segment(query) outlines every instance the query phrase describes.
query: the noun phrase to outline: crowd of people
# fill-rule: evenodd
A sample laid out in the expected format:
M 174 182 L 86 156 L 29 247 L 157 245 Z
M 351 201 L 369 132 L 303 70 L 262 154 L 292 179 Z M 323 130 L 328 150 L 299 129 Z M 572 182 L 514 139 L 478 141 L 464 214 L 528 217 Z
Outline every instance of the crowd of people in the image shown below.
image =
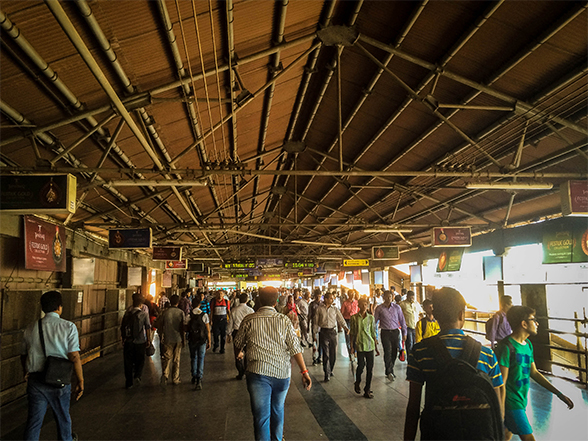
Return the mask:
M 513 306 L 510 296 L 500 298 L 500 310 L 486 323 L 489 346 L 484 346 L 464 333 L 466 303 L 462 295 L 453 288 L 440 288 L 419 305 L 413 291 L 402 289 L 399 294 L 392 286 L 389 290 L 375 290 L 372 296 L 361 295 L 354 288 L 345 291 L 262 288 L 258 290 L 210 291 L 206 289 L 190 290 L 168 297 L 164 291 L 156 299 L 136 293 L 120 324 L 126 388 L 139 387 L 146 358 L 154 354 L 153 340 L 156 331 L 159 336 L 162 371 L 160 385 L 180 384 L 180 360 L 183 347 L 188 343 L 191 362 L 191 381 L 197 391 L 202 389 L 205 355 L 208 348 L 223 355 L 227 343 L 232 342 L 238 381 L 245 377 L 250 398 L 256 439 L 282 439 L 285 399 L 290 382 L 292 359 L 300 369 L 303 386 L 310 390 L 312 382 L 302 354 L 304 347 L 312 348 L 312 365 L 322 365 L 325 384 L 332 378 L 338 350 L 338 333 L 343 331 L 350 360 L 355 366 L 354 391 L 369 399 L 374 397 L 371 386 L 375 361 L 382 347 L 385 376 L 388 381 L 396 381 L 395 363 L 407 361 L 406 378 L 410 383 L 403 439 L 415 439 L 420 420 L 421 439 L 509 439 L 514 433 L 524 440 L 534 439 L 526 413 L 530 377 L 559 398 L 571 409 L 573 402 L 552 385 L 536 368 L 530 336 L 536 335 L 538 326 L 534 310 L 526 306 Z M 61 296 L 53 290 L 40 298 L 46 317 L 31 325 L 25 334 L 22 359 L 25 376 L 28 380 L 29 410 L 26 439 L 38 439 L 44 410 L 48 405 L 62 417 L 57 421 L 61 439 L 72 439 L 69 409 L 70 384 L 64 384 L 67 400 L 45 387 L 45 359 L 50 355 L 70 360 L 77 379 L 75 399 L 82 397 L 84 384 L 75 325 L 61 319 Z M 465 408 L 452 397 L 470 403 Z M 423 386 L 425 390 L 424 410 L 421 405 Z

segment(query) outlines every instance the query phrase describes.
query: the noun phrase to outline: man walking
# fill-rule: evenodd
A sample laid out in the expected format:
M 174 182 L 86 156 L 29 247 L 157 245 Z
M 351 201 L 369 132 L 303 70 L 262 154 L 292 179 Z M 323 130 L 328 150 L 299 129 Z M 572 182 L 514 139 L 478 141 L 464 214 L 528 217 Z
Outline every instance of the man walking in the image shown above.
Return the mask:
M 205 353 L 211 347 L 211 341 L 210 320 L 208 314 L 204 312 L 199 308 L 202 300 L 202 293 L 198 292 L 195 296 L 192 302 L 192 310 L 189 316 L 190 318 L 187 326 L 188 332 L 188 343 L 190 352 L 191 364 L 192 384 L 195 384 L 195 389 L 201 391 L 202 387 L 203 370 Z
M 415 299 L 415 294 L 413 291 L 409 290 L 406 295 L 407 295 L 406 300 L 400 301 L 400 306 L 404 315 L 407 329 L 406 340 L 406 349 L 408 355 L 411 351 L 416 339 L 416 324 L 420 318 L 422 311 L 419 303 Z
M 419 419 L 421 415 L 421 399 L 423 385 L 427 384 L 427 388 L 439 385 L 435 382 L 437 372 L 443 368 L 445 362 L 437 357 L 436 343 L 440 343 L 447 348 L 447 356 L 453 358 L 460 358 L 468 344 L 475 341 L 465 335 L 462 329 L 465 322 L 465 300 L 459 292 L 452 288 L 445 287 L 433 292 L 433 304 L 435 316 L 439 323 L 441 331 L 438 335 L 424 340 L 415 345 L 414 349 L 409 355 L 407 374 L 407 379 L 410 383 L 409 396 L 405 419 L 404 440 L 415 440 Z M 480 345 L 476 369 L 488 375 L 497 397 L 496 405 L 500 408 L 504 398 L 504 387 L 499 366 L 493 351 L 489 348 Z M 462 427 L 449 427 L 445 421 L 438 421 L 437 427 L 441 427 L 447 431 L 453 431 L 455 436 L 448 438 L 446 433 L 436 433 L 432 426 L 421 423 L 421 439 L 466 439 L 457 435 Z M 426 435 L 422 433 L 423 426 L 427 431 Z M 427 411 L 428 397 L 424 405 Z M 464 424 L 473 422 L 464 420 Z M 500 425 L 500 417 L 497 424 Z
M 358 298 L 359 294 L 355 290 L 351 289 L 347 291 L 347 295 L 341 306 L 341 313 L 348 327 L 350 326 L 350 320 L 352 316 L 356 314 L 359 310 L 358 303 Z M 353 357 L 350 344 L 350 338 L 348 334 L 346 334 L 345 337 L 347 347 L 349 355 L 351 360 L 353 360 Z
M 305 342 L 310 346 L 311 344 L 308 339 L 309 329 L 309 322 L 308 318 L 309 314 L 309 306 L 310 294 L 305 290 L 301 297 L 300 289 L 295 289 L 294 294 L 295 302 L 299 312 L 299 323 L 301 335 L 301 346 L 305 348 Z
M 225 354 L 225 347 L 227 328 L 228 320 L 230 317 L 230 304 L 228 300 L 224 298 L 222 289 L 216 292 L 216 297 L 210 302 L 210 306 L 212 318 L 212 327 L 214 340 L 213 353 L 218 350 L 220 344 L 220 354 Z
M 24 373 L 24 377 L 27 382 L 28 411 L 24 440 L 38 440 L 46 411 L 48 405 L 52 408 L 55 417 L 59 439 L 66 441 L 72 440 L 72 424 L 69 412 L 71 393 L 71 384 L 59 388 L 45 384 L 43 380 L 43 370 L 45 366 L 47 356 L 51 356 L 69 359 L 73 364 L 74 371 L 77 381 L 74 394 L 76 401 L 80 399 L 84 390 L 84 381 L 81 360 L 79 354 L 79 341 L 77 328 L 73 323 L 60 318 L 63 310 L 61 293 L 53 290 L 42 294 L 40 301 L 42 310 L 45 314 L 44 318 L 29 325 L 24 334 L 22 343 L 21 360 Z M 42 326 L 44 346 L 42 346 L 39 326 Z
M 166 386 L 170 377 L 170 369 L 172 374 L 172 381 L 174 385 L 180 384 L 180 361 L 181 351 L 185 344 L 185 335 L 184 328 L 186 317 L 183 311 L 178 308 L 179 299 L 179 295 L 172 295 L 170 299 L 171 306 L 165 310 L 156 323 L 156 327 L 160 332 L 161 343 L 162 370 L 162 374 L 160 382 L 162 386 Z
M 333 303 L 333 292 L 326 292 L 324 296 L 324 303 L 319 306 L 316 311 L 316 318 L 318 327 L 320 327 L 319 336 L 319 342 L 322 354 L 323 360 L 324 381 L 328 382 L 333 374 L 333 370 L 336 360 L 336 356 L 338 343 L 337 339 L 338 327 L 343 328 L 345 333 L 349 333 L 349 329 L 339 309 Z
M 278 297 L 278 291 L 270 286 L 259 290 L 259 302 L 261 306 L 256 312 L 245 316 L 234 340 L 235 347 L 239 350 L 238 357 L 244 357 L 242 350 L 247 345 L 247 372 L 246 377 L 254 423 L 255 440 L 283 440 L 284 404 L 290 382 L 291 370 L 291 360 L 292 356 L 299 367 L 305 389 L 310 390 L 312 382 L 302 355 L 302 349 L 291 322 L 285 315 L 278 313 L 275 309 Z
M 526 306 L 514 306 L 507 312 L 507 318 L 513 331 L 511 335 L 497 345 L 496 349 L 502 375 L 506 385 L 505 416 L 505 441 L 510 440 L 513 433 L 518 435 L 524 441 L 535 440 L 526 413 L 527 400 L 531 377 L 544 388 L 555 395 L 571 409 L 574 405 L 571 399 L 563 394 L 546 379 L 537 369 L 535 364 L 532 344 L 528 338 L 537 335 L 538 323 L 535 317 L 535 310 Z
M 317 323 L 317 316 L 316 312 L 321 303 L 321 293 L 320 289 L 316 288 L 313 291 L 313 301 L 309 305 L 309 329 L 312 334 L 313 354 L 313 366 L 321 363 L 322 361 L 321 355 L 322 353 L 319 342 L 319 333 L 320 329 Z
M 391 381 L 395 380 L 394 367 L 398 351 L 398 342 L 401 331 L 403 342 L 406 338 L 407 328 L 401 308 L 396 304 L 392 302 L 392 297 L 391 292 L 387 290 L 383 296 L 384 303 L 377 306 L 374 315 L 375 323 L 379 323 L 382 345 L 384 353 L 385 373 L 386 377 Z
M 128 389 L 132 388 L 134 384 L 140 385 L 146 356 L 146 349 L 149 345 L 151 341 L 151 327 L 149 317 L 141 307 L 144 303 L 144 299 L 142 295 L 138 293 L 134 293 L 132 298 L 133 300 L 133 306 L 126 311 L 121 322 L 120 328 L 123 344 L 123 352 L 125 379 L 125 387 Z
M 358 302 L 359 312 L 353 315 L 350 320 L 350 339 L 351 353 L 357 352 L 357 359 L 358 363 L 356 371 L 356 381 L 354 385 L 355 392 L 361 394 L 361 378 L 364 368 L 367 364 L 366 381 L 364 389 L 364 398 L 373 398 L 373 394 L 371 390 L 371 385 L 374 363 L 374 348 L 377 355 L 380 355 L 377 346 L 377 340 L 374 317 L 368 313 L 368 299 L 362 298 Z
M 496 312 L 486 324 L 486 337 L 490 342 L 493 349 L 496 347 L 496 343 L 500 341 L 511 334 L 512 330 L 507 318 L 507 313 L 512 306 L 512 297 L 507 295 L 500 297 L 499 301 L 500 305 L 500 310 Z
M 239 305 L 231 312 L 231 320 L 229 328 L 234 342 L 234 340 L 242 322 L 244 317 L 255 312 L 247 304 L 249 297 L 247 293 L 241 293 L 239 296 Z M 235 353 L 235 363 L 238 373 L 235 379 L 241 380 L 245 374 L 246 366 L 246 357 L 237 357 L 241 349 L 244 353 L 247 348 L 242 348 L 238 351 L 237 345 L 232 345 Z

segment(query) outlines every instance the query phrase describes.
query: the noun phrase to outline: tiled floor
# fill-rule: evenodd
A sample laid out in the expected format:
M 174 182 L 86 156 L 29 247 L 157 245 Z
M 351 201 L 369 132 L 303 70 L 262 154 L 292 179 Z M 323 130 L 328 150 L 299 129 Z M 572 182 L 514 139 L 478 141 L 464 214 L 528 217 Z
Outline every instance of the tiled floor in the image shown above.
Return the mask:
M 235 379 L 236 372 L 232 358 L 232 348 L 229 344 L 226 354 L 207 352 L 203 390 L 195 392 L 190 382 L 189 355 L 187 347 L 182 354 L 181 372 L 184 383 L 177 386 L 159 387 L 160 365 L 157 352 L 146 365 L 142 386 L 125 391 L 121 352 L 114 353 L 85 365 L 86 392 L 83 398 L 72 406 L 71 413 L 75 431 L 81 440 L 174 440 L 187 439 L 210 440 L 253 440 L 253 431 L 246 383 Z M 314 384 L 310 392 L 303 389 L 296 368 L 286 401 L 286 415 L 284 435 L 286 440 L 401 440 L 409 386 L 405 379 L 406 363 L 397 362 L 396 372 L 399 379 L 392 382 L 385 379 L 382 357 L 376 357 L 372 389 L 376 398 L 368 400 L 353 392 L 353 376 L 341 334 L 339 353 L 332 381 L 322 384 L 322 366 L 311 367 L 311 353 L 306 349 L 305 356 Z M 574 400 L 576 407 L 570 411 L 555 397 L 533 384 L 531 390 L 529 416 L 537 440 L 588 440 L 588 393 L 563 380 L 552 379 L 557 386 Z M 1 439 L 6 440 L 21 439 L 26 415 L 26 399 L 1 408 Z M 52 416 L 48 416 L 41 435 L 43 439 L 54 439 L 56 431 Z

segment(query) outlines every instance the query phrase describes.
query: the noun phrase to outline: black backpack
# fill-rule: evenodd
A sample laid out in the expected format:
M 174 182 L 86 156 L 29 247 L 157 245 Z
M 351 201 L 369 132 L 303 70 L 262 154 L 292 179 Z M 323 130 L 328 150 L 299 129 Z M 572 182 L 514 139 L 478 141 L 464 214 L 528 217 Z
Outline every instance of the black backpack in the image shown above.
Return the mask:
M 437 362 L 437 371 L 426 381 L 425 404 L 420 423 L 422 440 L 503 440 L 504 436 L 500 404 L 494 388 L 488 375 L 476 369 L 481 347 L 480 343 L 468 336 L 465 341 L 463 350 L 459 358 L 453 359 L 439 335 L 427 339 Z
M 190 342 L 197 344 L 202 344 L 208 341 L 208 334 L 206 326 L 203 319 L 205 313 L 201 311 L 201 313 L 197 315 L 193 313 L 190 314 L 191 318 L 188 327 L 188 338 Z
M 123 318 L 122 328 L 123 332 L 123 336 L 125 340 L 133 340 L 140 337 L 143 331 L 143 325 L 140 320 L 139 315 L 142 311 L 140 310 L 136 310 L 128 313 L 127 312 Z

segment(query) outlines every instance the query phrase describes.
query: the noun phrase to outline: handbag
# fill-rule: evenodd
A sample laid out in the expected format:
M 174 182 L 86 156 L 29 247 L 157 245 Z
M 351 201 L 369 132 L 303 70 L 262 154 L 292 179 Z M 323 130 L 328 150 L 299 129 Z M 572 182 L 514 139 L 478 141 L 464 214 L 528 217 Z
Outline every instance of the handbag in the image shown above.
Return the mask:
M 66 358 L 51 356 L 47 356 L 45 347 L 44 336 L 42 325 L 42 320 L 40 319 L 38 323 L 41 344 L 44 357 L 45 355 L 46 360 L 42 375 L 43 382 L 48 385 L 59 388 L 63 388 L 67 385 L 71 384 L 71 378 L 73 371 L 73 362 Z
M 155 353 L 155 348 L 152 342 L 151 344 L 150 342 L 149 346 L 146 347 L 146 355 L 150 357 L 154 355 Z

